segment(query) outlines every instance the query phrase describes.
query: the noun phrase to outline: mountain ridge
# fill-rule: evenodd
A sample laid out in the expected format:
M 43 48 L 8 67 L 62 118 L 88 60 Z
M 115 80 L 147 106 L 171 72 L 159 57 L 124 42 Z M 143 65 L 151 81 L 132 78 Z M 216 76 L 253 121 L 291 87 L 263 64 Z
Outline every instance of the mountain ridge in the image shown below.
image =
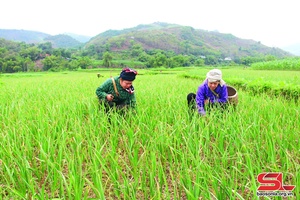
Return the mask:
M 239 38 L 231 34 L 226 34 L 215 31 L 210 31 L 199 29 L 194 29 L 193 27 L 167 23 L 163 22 L 155 22 L 151 24 L 140 24 L 135 27 L 128 28 L 120 30 L 114 30 L 110 29 L 99 34 L 93 37 L 79 35 L 70 33 L 61 34 L 53 36 L 42 32 L 11 29 L 0 29 L 0 38 L 8 39 L 16 41 L 22 41 L 28 43 L 34 41 L 33 43 L 45 42 L 49 41 L 57 48 L 75 48 L 80 46 L 87 48 L 92 45 L 103 46 L 109 44 L 112 51 L 121 51 L 130 48 L 130 43 L 140 44 L 144 49 L 154 49 L 171 50 L 177 53 L 199 55 L 210 54 L 221 55 L 224 57 L 238 57 L 264 55 L 270 54 L 279 57 L 292 56 L 292 53 L 291 53 L 279 48 L 271 47 L 264 45 L 257 41 Z M 87 42 L 80 42 L 73 37 L 84 37 Z M 6 31 L 11 30 L 14 34 L 2 34 Z M 21 35 L 18 39 L 16 31 Z
M 53 35 L 37 31 L 33 31 L 20 29 L 21 30 L 15 29 L 0 29 L 0 38 L 1 38 L 18 42 L 32 43 L 36 43 L 51 42 L 54 48 L 75 48 L 81 46 L 83 46 L 85 42 L 86 42 L 92 37 L 75 34 L 69 33 L 68 33 Z
M 155 22 L 157 23 L 143 25 L 139 25 L 135 27 L 121 30 L 108 30 L 95 36 L 90 41 L 86 43 L 85 47 L 89 48 L 94 46 L 95 50 L 108 48 L 112 51 L 123 51 L 132 47 L 132 44 L 141 45 L 145 50 L 158 49 L 166 51 L 171 50 L 178 54 L 190 54 L 198 56 L 205 55 L 212 55 L 220 57 L 227 57 L 238 58 L 248 56 L 272 55 L 278 57 L 292 56 L 292 54 L 281 49 L 264 45 L 257 41 L 239 38 L 231 34 L 226 34 L 215 31 L 208 31 L 200 29 L 195 29 L 189 26 L 184 26 L 173 24 Z

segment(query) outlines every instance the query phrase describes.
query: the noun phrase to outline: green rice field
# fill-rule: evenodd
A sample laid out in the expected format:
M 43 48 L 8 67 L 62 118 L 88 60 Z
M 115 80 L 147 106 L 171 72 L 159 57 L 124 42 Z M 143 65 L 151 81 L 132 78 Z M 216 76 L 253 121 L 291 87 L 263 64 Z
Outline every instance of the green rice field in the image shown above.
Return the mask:
M 0 199 L 70 199 L 74 200 L 89 199 L 208 199 L 283 199 L 279 196 L 261 197 L 257 196 L 257 189 L 260 185 L 256 177 L 262 172 L 277 172 L 283 175 L 283 185 L 296 185 L 290 196 L 284 199 L 300 199 L 300 112 L 299 101 L 292 101 L 280 96 L 274 96 L 263 93 L 254 95 L 247 90 L 238 88 L 238 104 L 236 108 L 230 108 L 229 112 L 221 113 L 216 110 L 203 117 L 188 114 L 186 95 L 196 91 L 209 68 L 179 68 L 170 70 L 165 69 L 155 70 L 140 69 L 134 84 L 137 101 L 137 113 L 124 116 L 112 115 L 110 124 L 106 114 L 98 105 L 95 90 L 100 84 L 111 76 L 117 76 L 121 70 L 102 70 L 55 73 L 36 73 L 0 74 Z M 222 68 L 224 80 L 258 80 L 275 84 L 287 84 L 299 86 L 300 71 L 268 71 L 239 68 Z M 200 77 L 200 79 L 185 78 L 180 74 L 187 74 Z M 99 79 L 97 73 L 102 74 Z

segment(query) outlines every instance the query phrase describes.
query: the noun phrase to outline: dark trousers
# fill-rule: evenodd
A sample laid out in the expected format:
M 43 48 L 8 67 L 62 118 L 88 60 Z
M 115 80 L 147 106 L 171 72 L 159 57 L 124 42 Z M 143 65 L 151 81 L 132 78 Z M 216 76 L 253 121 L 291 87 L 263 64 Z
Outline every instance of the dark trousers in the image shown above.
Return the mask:
M 196 109 L 196 99 L 195 101 L 196 97 L 196 94 L 194 93 L 189 93 L 187 96 L 187 101 L 189 110 L 192 111 Z

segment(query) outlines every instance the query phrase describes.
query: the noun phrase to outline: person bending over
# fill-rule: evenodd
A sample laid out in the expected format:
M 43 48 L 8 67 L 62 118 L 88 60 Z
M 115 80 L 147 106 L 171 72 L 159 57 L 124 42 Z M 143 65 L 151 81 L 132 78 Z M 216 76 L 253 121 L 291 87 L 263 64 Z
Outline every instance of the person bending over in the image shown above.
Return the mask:
M 136 103 L 135 92 L 134 88 L 132 84 L 137 74 L 137 71 L 130 68 L 123 68 L 119 76 L 108 79 L 103 83 L 96 89 L 96 94 L 99 100 L 100 105 L 104 105 L 106 112 L 108 112 L 111 110 L 123 110 L 121 111 L 135 110 L 136 108 Z
M 222 109 L 227 108 L 228 96 L 227 88 L 226 84 L 222 78 L 222 74 L 221 70 L 217 69 L 212 69 L 214 70 L 210 70 L 206 75 L 206 78 L 203 83 L 199 86 L 196 95 L 195 93 L 191 93 L 187 95 L 187 97 L 188 105 L 191 111 L 197 109 L 198 113 L 203 116 L 205 116 L 208 108 L 216 107 Z

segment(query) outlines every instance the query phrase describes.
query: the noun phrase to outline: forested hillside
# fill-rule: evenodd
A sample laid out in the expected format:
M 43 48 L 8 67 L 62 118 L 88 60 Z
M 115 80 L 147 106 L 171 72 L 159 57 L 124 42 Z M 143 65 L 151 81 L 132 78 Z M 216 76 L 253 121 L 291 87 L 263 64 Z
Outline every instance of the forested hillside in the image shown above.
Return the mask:
M 51 42 L 53 44 L 53 48 L 74 48 L 78 47 L 83 46 L 83 44 L 70 36 L 62 34 L 58 34 L 60 35 L 50 36 L 49 36 L 45 38 L 44 39 L 45 42 Z
M 268 55 L 272 55 L 276 57 L 280 57 L 291 56 L 291 54 L 280 49 L 268 47 L 262 44 L 258 41 L 248 40 L 238 38 L 231 34 L 224 34 L 222 33 L 195 29 L 191 27 L 177 25 L 157 22 L 147 25 L 140 25 L 133 28 L 121 30 L 109 30 L 94 37 L 86 45 L 86 47 L 96 51 L 100 51 L 103 49 L 108 49 L 117 52 L 129 50 L 134 45 L 140 45 L 145 50 L 160 49 L 166 51 L 172 51 L 176 54 L 192 55 L 197 56 L 215 56 L 222 59 L 226 58 L 235 59 L 239 59 L 247 56 L 256 57 Z
M 54 36 L 49 34 L 35 31 L 22 30 L 6 29 L 0 29 L 0 38 L 7 40 L 19 42 L 24 42 L 28 44 L 32 44 L 32 43 L 36 44 L 40 43 L 51 42 L 54 49 L 55 48 L 72 48 L 77 47 L 77 48 L 81 46 L 87 41 L 88 41 L 90 37 L 86 37 L 78 35 L 72 34 L 64 34 L 54 35 Z M 79 40 L 84 41 L 84 42 L 80 42 Z
M 144 68 L 167 67 L 167 68 L 197 66 L 218 65 L 228 66 L 233 65 L 239 65 L 250 66 L 252 63 L 270 61 L 284 58 L 293 57 L 291 54 L 280 49 L 268 47 L 256 41 L 240 39 L 230 34 L 225 34 L 194 29 L 190 27 L 164 23 L 155 23 L 147 25 L 140 25 L 133 28 L 121 30 L 109 30 L 98 35 L 92 38 L 86 43 L 81 43 L 69 36 L 65 35 L 48 36 L 44 38 L 42 42 L 35 43 L 17 42 L 0 38 L 0 72 L 6 73 L 36 71 L 57 71 L 104 67 L 122 67 L 126 66 L 138 68 Z

